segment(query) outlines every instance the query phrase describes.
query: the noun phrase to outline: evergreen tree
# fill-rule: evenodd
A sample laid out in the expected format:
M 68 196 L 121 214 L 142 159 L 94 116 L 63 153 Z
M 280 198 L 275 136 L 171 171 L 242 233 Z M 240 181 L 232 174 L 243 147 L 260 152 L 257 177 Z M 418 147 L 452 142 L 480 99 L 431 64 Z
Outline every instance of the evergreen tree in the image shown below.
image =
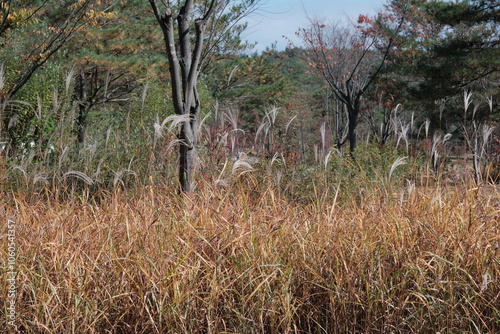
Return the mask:
M 386 72 L 398 81 L 396 94 L 401 98 L 403 91 L 400 86 L 406 87 L 407 97 L 415 101 L 426 101 L 432 105 L 436 100 L 453 96 L 480 83 L 484 86 L 489 80 L 493 80 L 500 70 L 500 53 L 499 49 L 500 33 L 500 5 L 497 1 L 465 0 L 456 2 L 415 0 L 410 2 L 398 0 L 393 0 L 387 7 L 387 11 L 381 13 L 373 26 L 383 39 L 386 35 L 386 27 L 390 25 L 394 18 L 405 15 L 407 19 L 397 41 L 397 51 L 390 59 L 391 66 L 386 67 Z

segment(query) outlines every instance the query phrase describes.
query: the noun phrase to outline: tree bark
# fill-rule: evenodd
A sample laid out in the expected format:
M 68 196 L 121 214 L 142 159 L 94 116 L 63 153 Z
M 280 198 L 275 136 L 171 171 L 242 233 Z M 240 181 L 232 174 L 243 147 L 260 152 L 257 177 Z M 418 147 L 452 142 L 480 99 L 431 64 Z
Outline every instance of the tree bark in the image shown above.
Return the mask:
M 184 121 L 180 127 L 178 138 L 180 142 L 179 153 L 179 181 L 180 191 L 188 193 L 193 190 L 193 177 L 196 161 L 197 132 L 198 128 L 197 119 L 200 108 L 200 103 L 197 88 L 197 82 L 200 70 L 200 65 L 206 20 L 211 15 L 215 0 L 212 3 L 204 18 L 194 20 L 195 36 L 194 48 L 191 43 L 191 19 L 193 7 L 193 0 L 186 0 L 181 8 L 177 17 L 178 36 L 178 50 L 174 32 L 174 20 L 171 8 L 167 6 L 165 14 L 161 15 L 155 0 L 149 0 L 163 33 L 168 57 L 173 100 L 175 113 L 180 116 L 189 115 L 188 120 Z M 181 53 L 179 58 L 178 51 Z
M 76 121 L 77 143 L 83 144 L 85 139 L 86 126 L 86 122 L 88 109 L 87 85 L 85 77 L 85 73 L 83 71 L 79 73 L 77 91 L 78 95 L 76 99 L 78 102 L 78 115 Z
M 348 113 L 348 133 L 349 147 L 351 156 L 353 156 L 353 154 L 357 146 L 357 138 L 356 131 L 359 112 L 359 108 L 355 107 L 351 108 L 349 108 Z

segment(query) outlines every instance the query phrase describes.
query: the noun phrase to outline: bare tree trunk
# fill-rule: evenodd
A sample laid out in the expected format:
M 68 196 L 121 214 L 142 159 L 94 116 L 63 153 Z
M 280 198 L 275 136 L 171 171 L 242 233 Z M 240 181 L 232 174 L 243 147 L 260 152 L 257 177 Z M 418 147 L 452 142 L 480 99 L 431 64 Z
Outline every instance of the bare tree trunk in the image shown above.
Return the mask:
M 355 98 L 354 96 L 354 101 L 348 101 L 348 136 L 350 152 L 351 156 L 353 156 L 354 152 L 357 147 L 357 136 L 356 132 L 358 121 L 359 114 L 360 110 L 360 104 L 361 92 Z
M 186 122 L 181 126 L 179 134 L 180 143 L 179 152 L 179 179 L 180 191 L 188 193 L 193 190 L 193 176 L 196 164 L 197 155 L 196 146 L 197 142 L 196 129 L 197 124 L 195 118 L 189 122 Z
M 192 178 L 194 162 L 195 153 L 195 149 L 186 145 L 181 143 L 179 150 L 179 181 L 181 188 L 182 192 L 190 192 L 192 189 Z M 184 140 L 183 135 L 184 137 L 185 133 L 182 129 L 179 135 L 179 139 Z
M 77 143 L 83 144 L 85 139 L 86 125 L 87 112 L 88 110 L 87 105 L 88 101 L 87 96 L 87 86 L 85 78 L 85 74 L 83 71 L 79 73 L 78 82 L 78 86 L 76 92 L 79 95 L 75 98 L 78 102 L 78 115 L 76 119 L 76 123 Z
M 157 0 L 149 0 L 159 24 L 162 29 L 168 58 L 174 108 L 177 115 L 182 116 L 187 116 L 180 127 L 179 134 L 180 145 L 179 152 L 179 184 L 181 192 L 191 192 L 193 188 L 192 182 L 196 159 L 197 130 L 197 119 L 200 108 L 200 103 L 197 88 L 197 81 L 199 73 L 206 21 L 212 14 L 216 0 L 212 0 L 203 18 L 194 20 L 195 35 L 193 47 L 192 42 L 191 26 L 194 0 L 186 0 L 180 8 L 179 15 L 174 19 L 171 7 L 167 4 L 165 14 L 161 15 Z M 177 20 L 178 35 L 176 44 L 174 31 L 174 21 Z
M 355 114 L 351 114 L 350 112 L 349 117 L 348 132 L 349 144 L 350 154 L 352 155 L 354 152 L 357 146 L 357 138 L 356 131 L 357 115 Z

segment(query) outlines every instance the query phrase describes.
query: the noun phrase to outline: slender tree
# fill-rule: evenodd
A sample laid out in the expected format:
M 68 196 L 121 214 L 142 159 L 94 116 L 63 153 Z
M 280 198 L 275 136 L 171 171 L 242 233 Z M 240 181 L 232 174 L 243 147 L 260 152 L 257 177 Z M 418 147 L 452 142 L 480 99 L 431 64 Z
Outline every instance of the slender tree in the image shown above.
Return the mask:
M 356 130 L 361 110 L 362 97 L 373 83 L 385 65 L 393 45 L 393 39 L 403 22 L 403 18 L 394 26 L 388 38 L 381 39 L 377 31 L 371 28 L 373 20 L 364 15 L 360 15 L 357 27 L 345 27 L 337 25 L 328 26 L 322 21 L 311 19 L 309 28 L 301 29 L 298 33 L 306 47 L 306 55 L 311 66 L 323 77 L 330 87 L 334 95 L 344 107 L 347 120 L 347 136 L 337 136 L 336 144 L 339 149 L 349 140 L 350 152 L 353 153 L 357 145 L 356 138 Z
M 230 0 L 221 0 L 199 1 L 189 0 L 179 1 L 175 7 L 169 1 L 149 0 L 158 23 L 162 30 L 169 64 L 170 79 L 174 109 L 181 122 L 179 134 L 179 181 L 181 192 L 191 192 L 193 188 L 193 175 L 196 159 L 198 120 L 200 109 L 200 98 L 198 92 L 197 84 L 203 61 L 217 45 L 227 39 L 227 33 L 236 27 L 237 22 L 255 8 L 259 0 L 244 0 L 233 6 Z M 217 27 L 218 35 L 213 35 L 215 27 Z M 177 24 L 177 31 L 174 29 Z M 177 14 L 173 13 L 177 10 Z

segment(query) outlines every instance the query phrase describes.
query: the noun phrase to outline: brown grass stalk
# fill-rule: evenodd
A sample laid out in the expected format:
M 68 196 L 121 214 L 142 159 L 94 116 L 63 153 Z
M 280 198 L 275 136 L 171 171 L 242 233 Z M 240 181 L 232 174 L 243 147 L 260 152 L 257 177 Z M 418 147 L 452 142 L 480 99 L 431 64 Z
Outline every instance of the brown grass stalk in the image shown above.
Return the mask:
M 497 333 L 500 329 L 500 226 L 500 195 L 497 188 L 417 188 L 400 200 L 376 191 L 366 194 L 361 204 L 351 201 L 331 201 L 325 196 L 309 203 L 298 203 L 286 198 L 275 188 L 247 173 L 226 188 L 212 188 L 209 183 L 199 185 L 198 191 L 190 197 L 179 197 L 171 188 L 146 187 L 125 193 L 119 190 L 96 203 L 76 198 L 61 201 L 50 198 L 31 198 L 27 195 L 11 194 L 4 198 L 3 222 L 10 218 L 17 223 L 17 322 L 19 329 L 28 333 L 442 333 Z M 4 267 L 7 256 L 5 245 L 0 251 Z M 4 297 L 8 282 L 1 280 L 0 287 Z M 1 317 L 0 326 L 5 327 L 6 317 Z

